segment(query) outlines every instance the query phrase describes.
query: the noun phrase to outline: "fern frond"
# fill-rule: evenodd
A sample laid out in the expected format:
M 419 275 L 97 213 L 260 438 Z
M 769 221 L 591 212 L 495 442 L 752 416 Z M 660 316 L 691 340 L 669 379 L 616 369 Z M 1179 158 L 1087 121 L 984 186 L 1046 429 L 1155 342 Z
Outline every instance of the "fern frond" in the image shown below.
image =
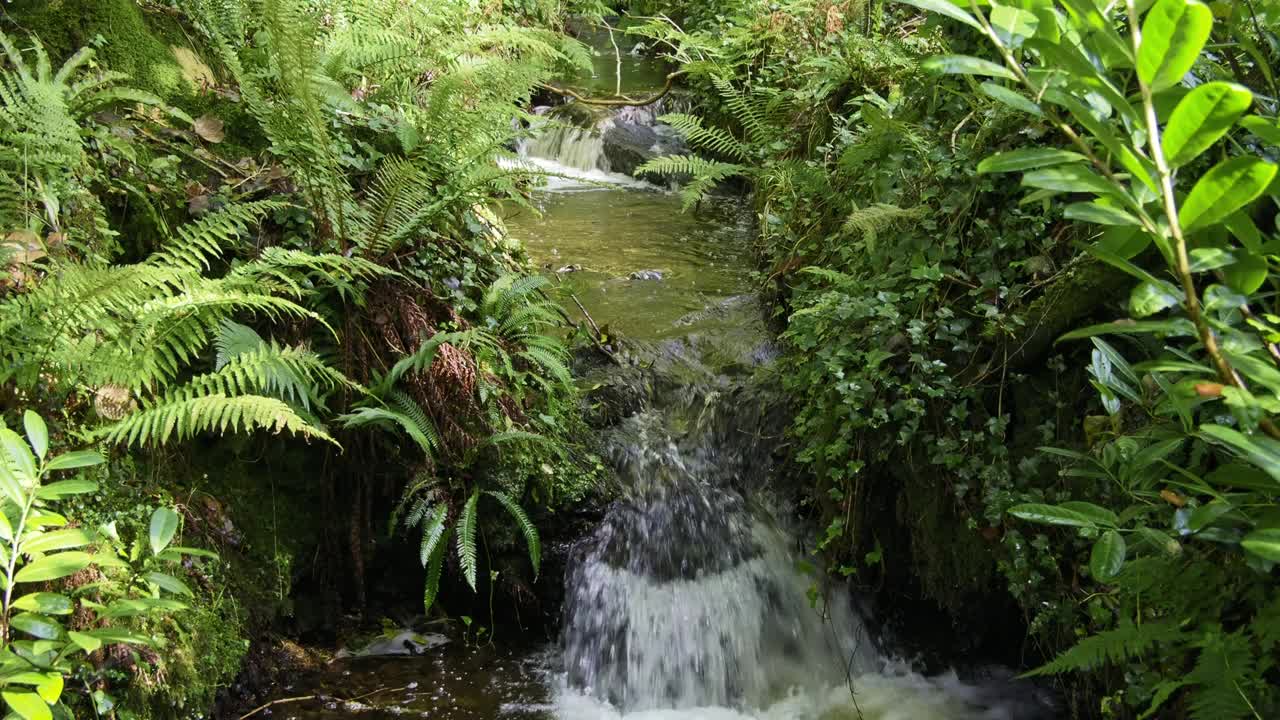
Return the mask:
M 427 518 L 422 530 L 422 541 L 420 545 L 420 559 L 424 568 L 428 566 L 432 557 L 436 554 L 446 531 L 447 509 L 445 505 L 437 505 L 427 513 Z
M 424 612 L 429 612 L 438 595 L 445 551 L 454 530 L 448 529 L 437 544 L 426 566 L 427 572 L 424 588 Z
M 528 550 L 530 560 L 536 577 L 540 569 L 541 557 L 541 548 L 539 535 L 536 528 L 523 509 L 515 500 L 505 493 L 497 491 L 485 491 L 489 495 L 495 498 L 508 512 L 515 521 L 523 536 Z
M 284 432 L 337 444 L 335 440 L 322 430 L 304 420 L 286 403 L 275 398 L 250 395 L 234 397 L 215 394 L 192 398 L 169 401 L 163 399 L 93 433 L 94 437 L 110 443 L 122 443 L 128 447 L 165 444 L 171 439 L 186 439 L 202 432 L 216 432 L 220 434 L 261 430 L 276 433 Z
M 1136 625 L 1127 621 L 1117 627 L 1085 638 L 1050 662 L 1027 673 L 1030 677 L 1034 676 L 1095 669 L 1109 662 L 1116 663 L 1142 655 L 1162 643 L 1174 642 L 1182 638 L 1183 633 L 1172 621 L 1158 621 Z
M 864 208 L 854 207 L 843 224 L 843 232 L 861 236 L 870 251 L 874 252 L 876 240 L 879 234 L 905 221 L 923 218 L 929 213 L 925 207 L 904 208 L 884 203 L 876 203 Z
M 232 203 L 193 222 L 178 227 L 176 238 L 149 258 L 148 262 L 153 265 L 209 269 L 211 259 L 218 257 L 228 248 L 237 245 L 248 232 L 270 213 L 287 208 L 288 204 L 277 201 L 264 200 L 246 203 Z
M 476 579 L 477 574 L 476 513 L 479 494 L 478 489 L 470 496 L 465 505 L 457 525 L 457 552 L 460 564 L 464 577 L 474 592 L 477 588 Z
M 702 118 L 686 114 L 668 114 L 659 117 L 658 120 L 673 127 L 679 132 L 695 147 L 713 154 L 739 161 L 746 161 L 750 154 L 749 148 L 722 128 L 704 126 Z

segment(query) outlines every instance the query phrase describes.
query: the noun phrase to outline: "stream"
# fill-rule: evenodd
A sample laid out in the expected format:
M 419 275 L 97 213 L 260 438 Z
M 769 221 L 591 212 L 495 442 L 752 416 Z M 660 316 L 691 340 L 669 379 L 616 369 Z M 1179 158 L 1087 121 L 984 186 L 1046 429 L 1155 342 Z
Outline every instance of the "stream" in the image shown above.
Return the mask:
M 279 691 L 281 696 L 312 694 L 340 699 L 277 706 L 272 715 L 307 720 L 357 715 L 373 718 L 407 716 L 448 720 L 1013 720 L 1055 717 L 1050 700 L 1000 669 L 979 681 L 951 672 L 925 677 L 869 630 L 840 585 L 820 593 L 804 567 L 796 539 L 809 531 L 790 527 L 788 500 L 771 486 L 774 452 L 783 426 L 756 377 L 776 356 L 761 304 L 753 293 L 750 210 L 734 198 L 714 200 L 695 213 L 682 213 L 678 196 L 615 171 L 597 128 L 551 126 L 522 148 L 527 164 L 558 175 L 536 199 L 542 214 L 511 210 L 505 222 L 540 267 L 576 296 L 607 335 L 615 330 L 641 355 L 642 386 L 601 440 L 605 455 L 617 471 L 621 493 L 594 532 L 575 546 L 566 569 L 563 625 L 559 642 L 531 647 L 501 636 L 492 644 L 454 640 L 412 656 L 349 658 Z M 652 125 L 660 108 L 640 113 L 628 108 L 599 118 L 605 130 L 618 118 Z M 605 385 L 627 371 L 605 367 L 588 372 L 583 385 Z

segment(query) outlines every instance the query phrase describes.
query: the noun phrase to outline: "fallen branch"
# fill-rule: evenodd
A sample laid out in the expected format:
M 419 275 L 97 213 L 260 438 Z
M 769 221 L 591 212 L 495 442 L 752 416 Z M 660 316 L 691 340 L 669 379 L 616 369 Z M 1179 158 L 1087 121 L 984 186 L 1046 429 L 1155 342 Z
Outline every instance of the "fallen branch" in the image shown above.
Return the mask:
M 310 695 L 282 698 L 268 702 L 239 717 L 238 720 L 245 720 L 274 706 L 324 698 L 328 696 L 313 694 Z M 334 697 L 334 699 L 344 703 L 356 702 L 385 692 L 396 692 L 410 689 L 413 686 L 403 686 L 396 688 L 382 688 L 348 699 Z
M 664 97 L 672 90 L 675 79 L 685 74 L 686 70 L 680 70 L 667 75 L 664 87 L 656 94 L 646 99 L 638 100 L 624 96 L 604 99 L 586 97 L 572 90 L 565 88 L 560 88 L 540 82 L 539 87 L 562 96 L 569 97 L 585 104 L 614 107 L 622 107 L 633 106 L 637 107 L 651 105 Z

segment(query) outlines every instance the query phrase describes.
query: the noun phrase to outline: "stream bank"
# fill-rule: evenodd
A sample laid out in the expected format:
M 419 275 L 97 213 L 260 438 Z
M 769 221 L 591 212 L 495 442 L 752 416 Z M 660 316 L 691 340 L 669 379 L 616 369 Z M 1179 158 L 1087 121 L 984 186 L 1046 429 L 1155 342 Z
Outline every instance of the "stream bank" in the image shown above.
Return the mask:
M 390 627 L 373 657 L 348 657 L 277 689 L 277 699 L 303 698 L 280 708 L 290 718 L 326 718 L 349 713 L 477 720 L 523 719 L 554 720 L 833 720 L 840 718 L 971 720 L 1052 718 L 1055 700 L 1034 686 L 1013 680 L 1013 672 L 952 655 L 948 662 L 971 670 L 921 674 L 889 634 L 859 609 L 847 585 L 824 578 L 804 552 L 803 493 L 787 476 L 784 431 L 790 421 L 776 375 L 777 347 L 753 279 L 755 226 L 748 205 L 733 198 L 711 200 L 697 213 L 683 213 L 676 195 L 614 171 L 599 139 L 579 126 L 554 126 L 524 146 L 524 162 L 555 175 L 550 186 L 533 199 L 540 213 L 510 212 L 504 223 L 549 277 L 578 320 L 596 325 L 614 355 L 577 367 L 601 450 L 616 475 L 613 500 L 589 532 L 564 549 L 564 605 L 558 635 L 549 641 L 474 617 L 412 634 Z

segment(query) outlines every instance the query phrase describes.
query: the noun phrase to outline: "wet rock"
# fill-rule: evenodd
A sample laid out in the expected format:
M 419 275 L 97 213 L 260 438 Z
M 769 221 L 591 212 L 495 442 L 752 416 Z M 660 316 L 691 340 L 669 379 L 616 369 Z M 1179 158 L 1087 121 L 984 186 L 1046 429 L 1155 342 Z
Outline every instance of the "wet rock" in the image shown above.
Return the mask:
M 634 280 L 651 281 L 660 281 L 664 277 L 661 271 L 657 270 L 640 270 L 632 272 L 628 275 L 628 279 Z
M 579 264 L 571 264 L 559 268 L 555 272 L 558 274 L 564 274 L 582 271 L 583 267 Z
M 637 167 L 655 158 L 670 155 L 688 154 L 688 148 L 679 134 L 672 127 L 662 124 L 654 124 L 651 118 L 643 116 L 631 116 L 619 114 L 602 130 L 603 150 L 613 171 L 633 176 Z
M 336 654 L 335 658 L 411 655 L 419 655 L 449 642 L 447 637 L 437 634 L 425 634 L 417 633 L 411 630 L 404 630 L 393 635 L 381 637 L 371 642 L 362 648 L 354 651 L 343 649 Z

